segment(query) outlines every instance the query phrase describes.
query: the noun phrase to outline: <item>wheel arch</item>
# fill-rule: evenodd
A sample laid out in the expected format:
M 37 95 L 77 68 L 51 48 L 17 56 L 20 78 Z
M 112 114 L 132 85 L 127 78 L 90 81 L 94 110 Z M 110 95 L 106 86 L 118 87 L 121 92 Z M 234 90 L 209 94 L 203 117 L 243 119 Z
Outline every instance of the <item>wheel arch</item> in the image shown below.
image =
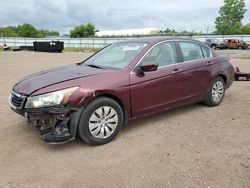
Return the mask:
M 126 97 L 123 99 L 120 98 L 118 94 L 116 96 L 116 92 L 115 92 L 111 90 L 101 90 L 97 91 L 88 91 L 88 93 L 85 93 L 84 97 L 83 95 L 81 100 L 78 104 L 78 106 L 81 107 L 85 108 L 90 103 L 94 100 L 100 97 L 106 97 L 111 99 L 118 103 L 121 108 L 123 112 L 124 118 L 124 124 L 126 124 L 128 120 L 131 116 L 130 115 L 130 105 L 128 99 L 126 99 Z M 123 101 L 124 100 L 126 101 Z
M 224 80 L 225 86 L 227 83 L 227 78 L 225 74 L 219 73 L 221 74 L 219 74 L 215 77 L 220 77 Z
M 107 93 L 100 93 L 96 95 L 97 96 L 92 99 L 92 100 L 96 100 L 94 99 L 101 97 L 106 97 L 111 99 L 118 103 L 119 105 L 122 109 L 123 115 L 124 115 L 123 122 L 123 126 L 127 124 L 128 120 L 128 113 L 126 109 L 125 105 L 120 98 L 113 94 Z
M 121 107 L 123 111 L 125 111 L 125 107 L 121 99 L 118 97 L 112 94 L 106 93 L 102 93 L 98 94 L 95 98 L 92 99 L 94 100 L 98 97 L 105 97 L 110 98 L 117 102 Z

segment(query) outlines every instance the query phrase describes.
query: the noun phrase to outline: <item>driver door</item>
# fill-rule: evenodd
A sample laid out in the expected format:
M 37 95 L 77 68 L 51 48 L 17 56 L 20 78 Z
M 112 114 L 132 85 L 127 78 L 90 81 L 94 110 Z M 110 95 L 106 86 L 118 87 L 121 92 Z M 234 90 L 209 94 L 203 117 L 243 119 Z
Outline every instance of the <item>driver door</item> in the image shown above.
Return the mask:
M 178 105 L 184 96 L 183 95 L 183 81 L 184 77 L 182 73 L 182 67 L 181 63 L 178 63 L 177 56 L 176 47 L 174 42 L 164 42 L 157 45 L 150 50 L 144 57 L 141 61 L 138 66 L 146 64 L 158 63 L 158 68 L 156 71 L 137 73 L 134 70 L 130 75 L 130 89 L 132 109 L 132 116 L 138 116 L 150 113 L 173 106 Z

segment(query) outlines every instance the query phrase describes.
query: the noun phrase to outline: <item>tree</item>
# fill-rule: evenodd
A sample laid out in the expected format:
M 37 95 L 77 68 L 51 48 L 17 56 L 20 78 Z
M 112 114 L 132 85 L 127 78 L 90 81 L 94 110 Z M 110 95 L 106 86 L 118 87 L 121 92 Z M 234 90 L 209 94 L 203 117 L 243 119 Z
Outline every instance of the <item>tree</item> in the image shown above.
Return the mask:
M 179 32 L 174 30 L 175 29 L 170 29 L 168 28 L 164 31 L 163 31 L 162 35 L 173 36 L 192 36 L 199 35 L 203 35 L 202 31 L 198 32 L 192 31 L 183 31 Z
M 250 23 L 247 24 L 243 26 L 242 26 L 241 30 L 242 34 L 250 34 Z
M 59 36 L 60 35 L 58 31 L 51 31 L 42 29 L 40 30 L 39 31 L 39 37 L 54 36 Z
M 226 35 L 229 34 L 240 34 L 242 23 L 241 25 L 241 21 L 244 17 L 245 11 L 246 13 L 245 5 L 245 1 L 243 0 L 224 0 L 224 5 L 220 8 L 219 12 L 220 16 L 216 18 L 215 25 L 216 23 L 216 28 L 217 32 L 215 33 L 220 34 Z
M 38 37 L 55 36 L 59 36 L 59 32 L 57 31 L 43 30 L 45 29 L 37 30 L 33 25 L 29 24 L 24 24 L 22 25 L 14 26 L 4 27 L 0 27 L 0 37 Z
M 27 24 L 19 25 L 17 27 L 17 33 L 19 37 L 38 37 L 39 32 L 33 25 L 29 24 L 25 23 Z
M 80 26 L 76 26 L 73 30 L 70 31 L 70 37 L 73 38 L 81 38 L 93 36 L 95 35 L 95 26 L 93 24 L 89 23 L 85 24 L 84 26 L 84 24 L 78 25 Z
M 13 37 L 17 36 L 16 29 L 16 27 L 8 26 L 10 27 L 0 28 L 0 37 Z

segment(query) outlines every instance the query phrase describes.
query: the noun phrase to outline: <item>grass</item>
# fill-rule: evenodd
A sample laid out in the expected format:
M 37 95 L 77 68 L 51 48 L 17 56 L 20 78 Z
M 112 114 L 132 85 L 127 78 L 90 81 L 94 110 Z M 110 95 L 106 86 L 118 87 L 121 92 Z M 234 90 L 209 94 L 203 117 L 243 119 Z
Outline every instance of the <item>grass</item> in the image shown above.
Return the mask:
M 64 48 L 63 52 L 81 52 L 90 53 L 94 53 L 100 50 L 100 48 Z M 0 52 L 4 52 L 3 48 L 0 48 Z M 8 51 L 12 51 L 12 49 L 8 49 L 10 50 L 6 50 Z
M 99 48 L 64 48 L 63 52 L 81 52 L 94 53 L 100 50 Z
M 0 48 L 0 52 L 4 52 L 3 48 Z M 10 49 L 6 50 L 4 51 L 13 51 Z
M 243 50 L 218 50 L 217 53 L 223 56 L 224 56 L 237 59 L 250 59 L 250 49 L 247 49 Z
M 246 59 L 250 59 L 250 55 L 246 56 L 240 56 L 239 57 L 237 56 L 232 58 Z

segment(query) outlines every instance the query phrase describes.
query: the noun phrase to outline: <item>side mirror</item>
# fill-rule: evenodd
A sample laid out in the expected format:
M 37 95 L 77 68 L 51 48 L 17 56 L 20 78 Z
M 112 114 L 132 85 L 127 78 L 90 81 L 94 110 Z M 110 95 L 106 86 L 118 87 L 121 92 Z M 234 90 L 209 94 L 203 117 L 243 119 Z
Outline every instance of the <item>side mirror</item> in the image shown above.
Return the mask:
M 150 63 L 142 65 L 138 67 L 137 66 L 137 71 L 138 73 L 142 72 L 146 72 L 155 71 L 158 69 L 158 64 L 154 63 Z

